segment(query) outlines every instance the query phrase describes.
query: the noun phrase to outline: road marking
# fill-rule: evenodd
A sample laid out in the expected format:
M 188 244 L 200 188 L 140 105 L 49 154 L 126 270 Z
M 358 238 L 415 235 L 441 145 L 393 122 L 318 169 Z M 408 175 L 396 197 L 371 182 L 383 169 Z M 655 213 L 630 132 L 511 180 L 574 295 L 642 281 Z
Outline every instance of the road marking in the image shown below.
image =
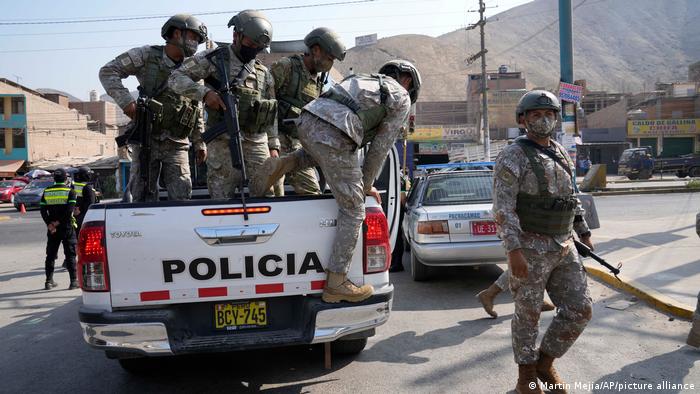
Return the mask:
M 11 219 L 11 217 L 9 216 L 0 216 L 0 221 L 7 221 Z

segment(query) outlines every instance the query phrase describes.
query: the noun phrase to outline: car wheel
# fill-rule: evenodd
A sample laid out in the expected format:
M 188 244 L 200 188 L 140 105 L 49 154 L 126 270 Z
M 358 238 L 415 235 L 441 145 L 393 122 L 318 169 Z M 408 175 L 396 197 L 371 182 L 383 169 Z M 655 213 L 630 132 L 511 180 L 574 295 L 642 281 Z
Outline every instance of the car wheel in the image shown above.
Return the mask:
M 682 171 L 677 171 L 676 174 L 677 177 L 680 178 L 685 178 L 688 174 Z
M 639 179 L 650 179 L 652 175 L 651 171 L 646 169 L 641 171 L 640 170 Z
M 411 275 L 414 281 L 424 281 L 428 279 L 429 275 L 429 267 L 420 262 L 415 253 L 413 249 L 411 249 L 411 260 L 410 258 L 411 266 Z
M 629 180 L 634 180 L 638 179 L 639 175 L 640 174 L 628 174 L 627 176 Z
M 353 355 L 358 354 L 364 350 L 368 341 L 368 338 L 358 338 L 360 339 L 342 340 L 337 340 L 332 343 L 331 350 L 333 354 L 344 355 Z
M 690 169 L 689 172 L 690 177 L 696 178 L 694 177 L 700 177 L 700 167 L 694 167 Z

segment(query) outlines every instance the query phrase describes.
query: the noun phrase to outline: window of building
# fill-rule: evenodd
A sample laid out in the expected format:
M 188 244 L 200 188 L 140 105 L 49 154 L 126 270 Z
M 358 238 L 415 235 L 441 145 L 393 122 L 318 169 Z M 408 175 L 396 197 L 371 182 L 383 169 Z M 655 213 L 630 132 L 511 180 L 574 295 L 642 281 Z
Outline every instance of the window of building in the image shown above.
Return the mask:
M 15 128 L 12 133 L 13 147 L 14 148 L 26 148 L 25 137 L 25 129 L 23 128 Z
M 5 136 L 4 129 L 0 129 L 0 150 L 4 150 L 6 146 L 5 143 Z
M 20 115 L 25 113 L 24 97 L 14 97 L 13 96 L 11 106 L 12 104 L 12 114 L 16 114 Z

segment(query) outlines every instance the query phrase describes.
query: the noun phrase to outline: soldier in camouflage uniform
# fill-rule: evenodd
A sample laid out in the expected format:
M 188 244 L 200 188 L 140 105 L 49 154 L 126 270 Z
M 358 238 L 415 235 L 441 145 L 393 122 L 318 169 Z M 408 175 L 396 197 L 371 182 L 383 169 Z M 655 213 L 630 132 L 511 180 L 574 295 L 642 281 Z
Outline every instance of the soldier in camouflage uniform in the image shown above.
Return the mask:
M 228 27 L 234 26 L 233 44 L 204 51 L 185 61 L 182 66 L 171 75 L 168 82 L 171 89 L 178 93 L 195 100 L 202 100 L 206 103 L 207 119 L 207 129 L 223 121 L 223 112 L 226 106 L 217 91 L 220 84 L 217 66 L 217 57 L 222 56 L 226 69 L 228 78 L 239 100 L 238 113 L 247 176 L 252 177 L 263 162 L 270 156 L 278 157 L 280 147 L 277 135 L 276 120 L 277 112 L 274 88 L 274 81 L 268 69 L 256 59 L 257 54 L 269 46 L 272 36 L 272 25 L 261 12 L 246 9 L 229 20 Z M 228 132 L 224 133 L 207 143 L 208 152 L 207 163 L 207 180 L 210 196 L 215 199 L 232 198 L 240 182 L 241 172 L 232 166 Z M 198 80 L 205 80 L 205 85 L 197 84 Z
M 124 87 L 121 80 L 133 74 L 139 80 L 141 93 L 162 104 L 162 112 L 154 123 L 152 128 L 150 161 L 146 164 L 140 162 L 140 147 L 132 143 L 131 190 L 134 201 L 158 201 L 157 182 L 160 175 L 168 193 L 168 198 L 172 200 L 181 200 L 190 199 L 192 187 L 190 174 L 188 152 L 191 134 L 198 162 L 203 161 L 206 156 L 206 148 L 201 139 L 203 124 L 201 105 L 197 102 L 179 95 L 167 88 L 167 79 L 170 73 L 179 66 L 185 58 L 194 55 L 198 46 L 206 40 L 207 34 L 206 26 L 193 16 L 185 14 L 179 14 L 170 18 L 161 28 L 161 35 L 167 42 L 165 46 L 145 46 L 132 49 L 120 55 L 100 69 L 99 78 L 105 90 L 124 111 L 127 116 L 134 119 L 136 114 L 136 104 L 128 89 Z M 149 185 L 145 185 L 141 176 L 142 168 L 147 168 L 149 172 Z
M 358 287 L 346 278 L 365 215 L 365 195 L 371 195 L 380 200 L 379 195 L 373 184 L 389 151 L 408 120 L 411 103 L 417 100 L 421 80 L 417 69 L 409 62 L 399 60 L 389 62 L 380 69 L 380 74 L 350 76 L 324 93 L 320 97 L 304 107 L 297 123 L 298 135 L 303 148 L 281 158 L 267 160 L 256 177 L 251 178 L 251 193 L 261 195 L 278 179 L 286 173 L 301 168 L 320 166 L 339 207 L 336 235 L 327 269 L 327 278 L 322 297 L 325 302 L 359 302 L 371 296 L 373 289 L 370 285 Z M 359 158 L 358 151 L 370 143 L 363 164 Z
M 282 154 L 288 154 L 301 148 L 294 119 L 298 118 L 304 106 L 319 96 L 325 81 L 325 77 L 332 67 L 335 59 L 342 61 L 345 57 L 346 48 L 342 43 L 338 35 L 328 28 L 321 27 L 313 30 L 305 37 L 304 42 L 307 48 L 305 53 L 282 58 L 271 66 L 270 70 L 275 80 L 276 99 L 278 100 L 278 128 Z M 293 186 L 296 194 L 320 194 L 320 189 L 314 168 L 307 168 L 288 174 L 289 184 Z M 283 194 L 283 187 L 280 193 L 276 192 L 277 196 Z M 282 178 L 279 183 L 284 183 Z
M 581 333 L 591 318 L 592 303 L 587 286 L 586 274 L 573 243 L 572 230 L 576 231 L 582 242 L 592 248 L 589 229 L 583 217 L 583 210 L 576 196 L 572 176 L 574 167 L 565 149 L 551 138 L 561 107 L 556 97 L 547 91 L 536 90 L 527 93 L 521 98 L 516 111 L 517 122 L 526 126 L 527 135 L 519 138 L 498 155 L 495 166 L 493 211 L 499 235 L 507 252 L 510 271 L 510 288 L 515 301 L 515 313 L 512 322 L 512 343 L 516 362 L 519 366 L 519 376 L 516 388 L 517 393 L 541 393 L 538 378 L 554 393 L 566 392 L 565 385 L 552 365 L 555 358 L 563 356 Z M 545 288 L 558 309 L 553 321 L 544 336 L 538 352 L 536 344 L 540 314 Z
M 505 270 L 492 285 L 477 294 L 477 298 L 486 312 L 493 318 L 497 318 L 498 314 L 494 309 L 494 301 L 497 295 L 504 291 L 509 291 L 510 275 L 510 270 Z M 544 299 L 541 307 L 541 311 L 550 311 L 555 309 L 554 305 L 546 299 Z

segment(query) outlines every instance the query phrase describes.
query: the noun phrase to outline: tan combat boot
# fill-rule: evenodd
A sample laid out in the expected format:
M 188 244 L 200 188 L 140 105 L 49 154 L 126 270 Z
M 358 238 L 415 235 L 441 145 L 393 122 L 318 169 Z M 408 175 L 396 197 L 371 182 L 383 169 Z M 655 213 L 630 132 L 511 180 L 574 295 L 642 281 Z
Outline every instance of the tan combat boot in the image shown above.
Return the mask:
M 545 299 L 544 301 L 543 299 L 543 303 L 541 307 L 541 311 L 543 312 L 547 311 L 551 311 L 555 309 L 555 305 L 549 301 Z
M 495 298 L 502 290 L 494 283 L 486 289 L 480 292 L 476 295 L 478 299 L 482 305 L 484 309 L 491 317 L 496 318 L 498 317 L 498 314 L 493 310 L 494 306 L 494 302 Z
M 545 385 L 549 392 L 557 394 L 566 394 L 566 383 L 561 379 L 553 365 L 555 358 L 548 355 L 540 350 L 539 359 L 536 365 L 536 372 L 537 376 Z
M 518 366 L 518 379 L 517 384 L 515 390 L 518 394 L 544 394 L 538 383 L 537 379 L 536 364 L 523 364 Z
M 326 284 L 323 291 L 322 300 L 329 303 L 337 303 L 342 301 L 353 302 L 360 302 L 370 297 L 373 293 L 373 287 L 369 285 L 365 285 L 361 287 L 357 287 L 354 283 L 347 279 L 347 275 L 343 273 L 336 273 L 328 271 L 327 276 Z
M 700 318 L 695 317 L 693 321 L 692 327 L 687 339 L 686 343 L 691 346 L 696 347 L 700 347 Z
M 258 169 L 255 174 L 251 177 L 249 187 L 250 194 L 255 197 L 261 197 L 268 193 L 277 180 L 281 178 L 287 173 L 295 169 L 297 162 L 296 156 L 292 155 L 286 155 L 278 158 L 272 157 L 267 158 L 264 162 Z

